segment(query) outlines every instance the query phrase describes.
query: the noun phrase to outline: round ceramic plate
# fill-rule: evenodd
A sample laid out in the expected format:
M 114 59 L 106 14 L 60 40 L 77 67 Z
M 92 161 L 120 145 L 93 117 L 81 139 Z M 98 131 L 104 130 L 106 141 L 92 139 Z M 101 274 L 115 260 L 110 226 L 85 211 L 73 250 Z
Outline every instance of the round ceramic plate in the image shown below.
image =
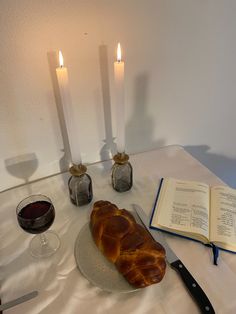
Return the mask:
M 138 290 L 131 286 L 118 271 L 115 266 L 115 265 L 108 261 L 105 256 L 101 253 L 95 244 L 90 231 L 89 223 L 86 223 L 81 230 L 75 242 L 75 248 L 74 252 L 77 265 L 81 272 L 91 283 L 100 288 L 106 291 L 113 292 L 121 292 L 125 293 L 132 292 Z

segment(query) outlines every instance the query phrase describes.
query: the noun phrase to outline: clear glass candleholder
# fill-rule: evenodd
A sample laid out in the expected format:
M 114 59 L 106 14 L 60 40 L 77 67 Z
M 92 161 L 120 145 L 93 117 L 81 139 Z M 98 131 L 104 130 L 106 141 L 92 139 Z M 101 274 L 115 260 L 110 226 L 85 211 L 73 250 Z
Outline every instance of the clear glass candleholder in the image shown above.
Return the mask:
M 70 172 L 72 175 L 70 178 L 68 182 L 69 191 L 70 195 L 70 199 L 73 204 L 77 206 L 82 206 L 87 204 L 90 203 L 93 197 L 92 182 L 92 180 L 90 176 L 86 173 L 87 169 L 85 165 L 79 164 L 81 165 L 74 165 L 70 168 Z
M 118 153 L 112 158 L 115 162 L 112 168 L 112 185 L 115 190 L 119 192 L 123 192 L 127 191 L 131 189 L 133 184 L 133 170 L 131 165 L 129 161 L 129 157 L 127 154 L 123 153 Z

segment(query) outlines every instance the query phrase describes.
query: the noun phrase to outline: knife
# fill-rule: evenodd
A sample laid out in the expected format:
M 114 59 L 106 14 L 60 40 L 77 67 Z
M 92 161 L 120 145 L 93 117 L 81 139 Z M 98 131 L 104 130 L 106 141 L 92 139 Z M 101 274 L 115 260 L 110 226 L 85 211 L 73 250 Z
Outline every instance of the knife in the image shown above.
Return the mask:
M 38 295 L 38 291 L 33 291 L 29 293 L 22 296 L 18 298 L 8 302 L 0 305 L 0 311 L 4 311 L 12 307 L 22 303 L 31 299 L 37 296 Z
M 161 233 L 151 229 L 149 229 L 149 220 L 147 216 L 141 207 L 136 204 L 132 204 L 135 211 L 146 229 L 151 235 L 155 241 L 159 242 L 165 249 L 166 253 L 166 259 L 172 268 L 177 271 L 188 290 L 196 303 L 199 307 L 202 313 L 215 314 L 213 307 L 205 293 L 184 265 L 169 246 Z

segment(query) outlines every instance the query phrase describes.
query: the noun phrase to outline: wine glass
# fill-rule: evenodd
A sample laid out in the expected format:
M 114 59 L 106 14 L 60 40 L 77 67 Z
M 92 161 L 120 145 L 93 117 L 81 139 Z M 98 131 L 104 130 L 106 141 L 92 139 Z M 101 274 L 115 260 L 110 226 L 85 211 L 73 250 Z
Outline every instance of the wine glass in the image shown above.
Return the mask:
M 55 218 L 55 209 L 53 205 L 51 200 L 46 196 L 38 194 L 40 195 L 32 195 L 24 199 L 18 204 L 16 209 L 17 219 L 20 226 L 23 230 L 29 233 L 37 235 L 31 239 L 29 247 L 31 255 L 39 258 L 43 257 L 47 257 L 53 254 L 57 251 L 60 246 L 60 240 L 56 233 L 52 231 L 46 231 L 52 224 Z

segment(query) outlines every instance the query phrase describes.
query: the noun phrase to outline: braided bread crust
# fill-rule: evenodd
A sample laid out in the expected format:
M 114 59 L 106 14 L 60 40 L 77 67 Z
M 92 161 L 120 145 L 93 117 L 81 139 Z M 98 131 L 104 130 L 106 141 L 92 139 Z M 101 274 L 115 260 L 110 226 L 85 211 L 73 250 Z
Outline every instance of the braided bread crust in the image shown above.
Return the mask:
M 100 251 L 113 263 L 114 263 L 118 270 L 126 279 L 130 284 L 138 288 L 142 288 L 159 282 L 163 279 L 166 267 L 165 256 L 165 251 L 163 247 L 152 238 L 145 228 L 138 224 L 136 222 L 131 213 L 124 209 L 119 209 L 116 205 L 109 202 L 100 200 L 94 203 L 93 210 L 90 217 L 90 225 L 93 238 Z

